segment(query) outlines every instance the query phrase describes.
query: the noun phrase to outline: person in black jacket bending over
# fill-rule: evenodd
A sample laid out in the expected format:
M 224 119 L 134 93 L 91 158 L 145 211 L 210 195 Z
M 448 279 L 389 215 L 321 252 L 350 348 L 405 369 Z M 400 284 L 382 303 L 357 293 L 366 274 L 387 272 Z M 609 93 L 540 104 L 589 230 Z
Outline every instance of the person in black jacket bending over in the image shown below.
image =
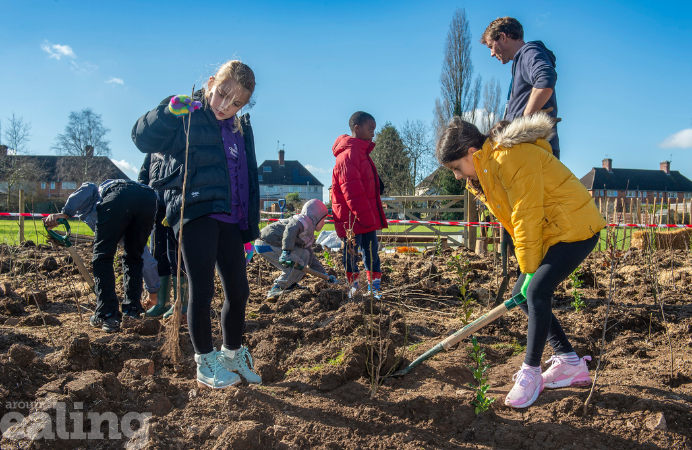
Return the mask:
M 153 188 L 165 190 L 166 220 L 177 236 L 181 225 L 183 230 L 180 244 L 188 278 L 190 294 L 187 316 L 190 336 L 195 352 L 198 385 L 217 389 L 225 388 L 241 381 L 239 375 L 251 383 L 261 383 L 261 377 L 253 371 L 252 359 L 246 347 L 241 346 L 249 288 L 246 271 L 244 244 L 259 237 L 259 185 L 253 135 L 248 115 L 236 116 L 244 106 L 249 104 L 255 87 L 254 73 L 247 65 L 235 60 L 226 63 L 210 78 L 205 88 L 194 93 L 192 98 L 183 95 L 167 97 L 154 109 L 140 118 L 132 129 L 132 140 L 143 153 L 161 153 L 164 157 L 161 176 L 153 184 Z M 219 352 L 213 347 L 210 311 L 214 290 L 214 267 L 219 273 L 225 296 L 221 317 L 223 344 Z M 186 135 L 183 123 L 188 121 L 187 114 L 190 119 L 188 164 L 185 168 Z M 182 195 L 185 170 L 187 175 L 184 215 L 181 222 Z
M 163 201 L 164 191 L 157 191 L 161 200 L 158 205 L 154 228 L 150 237 L 151 253 L 157 262 L 158 273 L 160 288 L 157 293 L 149 293 L 146 306 L 146 317 L 162 317 L 166 319 L 173 314 L 173 306 L 167 308 L 172 287 L 174 300 L 177 294 L 177 239 L 171 227 L 164 225 L 163 221 L 166 213 L 166 206 Z M 138 176 L 138 182 L 147 185 L 153 184 L 159 179 L 163 163 L 163 155 L 156 153 L 146 155 Z M 183 300 L 183 314 L 187 313 L 187 280 L 185 276 L 186 271 L 183 263 L 181 267 L 183 275 L 181 282 L 181 288 Z

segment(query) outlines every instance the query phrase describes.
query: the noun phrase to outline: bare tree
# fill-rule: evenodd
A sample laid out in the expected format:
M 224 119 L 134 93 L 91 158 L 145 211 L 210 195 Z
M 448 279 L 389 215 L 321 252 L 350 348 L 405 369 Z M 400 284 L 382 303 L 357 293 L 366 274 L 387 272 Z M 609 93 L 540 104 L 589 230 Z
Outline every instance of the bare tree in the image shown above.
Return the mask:
M 441 97 L 435 100 L 434 119 L 434 125 L 437 136 L 439 136 L 447 122 L 454 116 L 459 116 L 470 122 L 474 122 L 481 91 L 481 83 L 480 76 L 473 80 L 474 67 L 472 62 L 470 49 L 471 39 L 467 17 L 464 8 L 459 8 L 455 12 L 450 25 L 444 49 L 444 56 L 440 78 L 441 90 Z
M 17 118 L 13 112 L 12 118 L 8 118 L 8 126 L 4 133 L 4 138 L 9 151 L 14 154 L 21 154 L 26 153 L 28 144 L 30 142 L 31 134 L 31 123 L 25 122 L 22 117 Z
M 93 171 L 100 171 L 101 162 L 93 156 L 110 156 L 111 152 L 106 135 L 110 130 L 104 127 L 102 121 L 102 116 L 93 112 L 89 107 L 79 112 L 71 112 L 68 123 L 63 134 L 59 134 L 56 138 L 56 142 L 53 148 L 58 154 L 76 158 L 65 159 L 61 169 L 63 179 L 76 182 L 93 181 L 99 178 Z
M 500 81 L 493 77 L 486 83 L 483 90 L 483 114 L 481 120 L 480 132 L 486 133 L 491 129 L 494 124 L 500 120 L 501 96 L 501 90 Z
M 401 139 L 404 145 L 404 150 L 408 155 L 410 167 L 409 172 L 410 183 L 409 192 L 412 196 L 415 192 L 415 187 L 422 181 L 426 174 L 433 170 L 436 166 L 434 159 L 434 153 L 433 144 L 430 138 L 429 128 L 427 124 L 421 120 L 411 121 L 407 120 L 403 125 L 401 129 Z
M 3 133 L 5 145 L 0 156 L 0 183 L 6 195 L 3 207 L 7 210 L 17 210 L 17 193 L 19 189 L 24 189 L 29 197 L 35 193 L 36 182 L 43 176 L 45 172 L 37 158 L 25 154 L 31 138 L 31 124 L 14 115 L 8 119 L 8 123 Z

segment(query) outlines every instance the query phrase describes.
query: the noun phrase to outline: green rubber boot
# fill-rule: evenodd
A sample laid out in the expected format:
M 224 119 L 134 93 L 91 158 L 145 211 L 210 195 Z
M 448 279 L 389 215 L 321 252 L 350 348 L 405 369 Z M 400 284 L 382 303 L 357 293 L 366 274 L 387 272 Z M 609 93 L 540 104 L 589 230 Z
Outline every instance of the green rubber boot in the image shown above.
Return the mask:
M 170 274 L 169 276 L 160 277 L 160 287 L 157 296 L 158 303 L 146 312 L 146 317 L 159 317 L 163 315 L 167 310 L 167 305 L 169 301 L 171 288 L 171 278 Z
M 188 292 L 187 279 L 184 275 L 181 280 L 182 312 L 183 316 L 187 314 L 188 298 Z M 175 302 L 177 298 L 177 277 L 172 277 L 173 294 L 172 305 L 168 311 L 163 315 L 163 319 L 169 319 L 173 314 L 174 310 Z

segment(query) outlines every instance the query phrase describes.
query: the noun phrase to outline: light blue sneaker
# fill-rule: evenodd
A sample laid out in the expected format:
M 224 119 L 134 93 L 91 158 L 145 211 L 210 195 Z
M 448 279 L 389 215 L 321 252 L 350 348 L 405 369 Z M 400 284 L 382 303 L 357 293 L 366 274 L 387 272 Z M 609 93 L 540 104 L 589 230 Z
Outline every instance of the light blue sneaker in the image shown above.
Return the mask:
M 222 364 L 229 371 L 236 372 L 245 379 L 248 383 L 255 384 L 261 384 L 262 382 L 261 376 L 254 372 L 254 367 L 253 360 L 246 346 L 241 346 L 241 349 L 235 351 L 227 349 L 223 344 L 220 352 Z
M 200 388 L 222 389 L 236 384 L 241 381 L 239 375 L 228 370 L 224 365 L 222 361 L 224 357 L 222 353 L 215 350 L 207 354 L 195 354 L 195 360 L 197 364 L 197 381 Z

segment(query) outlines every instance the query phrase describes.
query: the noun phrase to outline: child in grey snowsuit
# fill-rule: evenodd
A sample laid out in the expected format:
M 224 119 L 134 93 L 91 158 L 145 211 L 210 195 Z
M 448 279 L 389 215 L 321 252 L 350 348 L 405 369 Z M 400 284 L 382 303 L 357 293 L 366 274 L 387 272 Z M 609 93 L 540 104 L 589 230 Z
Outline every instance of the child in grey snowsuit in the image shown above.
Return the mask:
M 278 268 L 282 270 L 282 274 L 275 280 L 273 286 L 267 295 L 267 299 L 276 299 L 285 291 L 291 290 L 306 273 L 293 267 L 291 262 L 296 263 L 322 273 L 327 273 L 312 251 L 312 246 L 315 241 L 314 233 L 319 232 L 322 228 L 328 212 L 327 208 L 321 200 L 313 199 L 305 203 L 300 213 L 288 218 L 271 224 L 261 230 L 260 238 L 255 241 L 255 249 L 257 253 Z M 330 276 L 330 282 L 337 282 L 335 276 Z

